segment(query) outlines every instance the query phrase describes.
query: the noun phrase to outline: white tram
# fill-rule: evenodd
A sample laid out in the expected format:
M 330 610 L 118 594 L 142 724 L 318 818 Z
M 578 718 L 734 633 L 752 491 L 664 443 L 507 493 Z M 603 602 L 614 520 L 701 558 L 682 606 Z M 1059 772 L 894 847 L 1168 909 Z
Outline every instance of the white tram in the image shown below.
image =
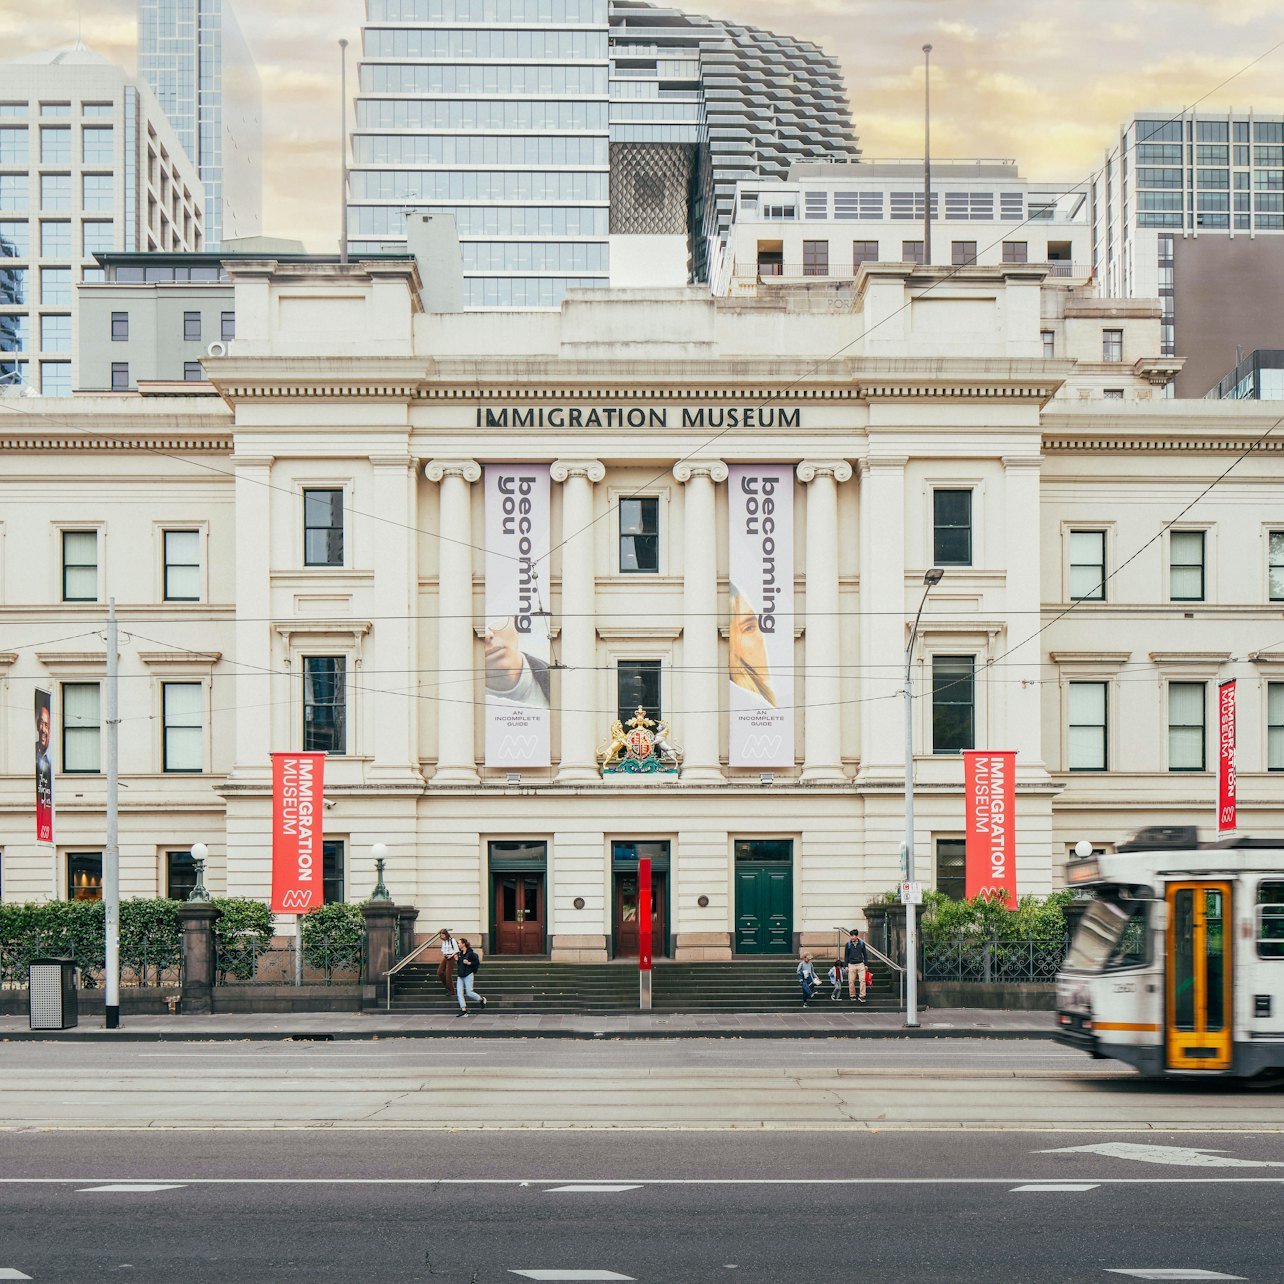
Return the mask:
M 1149 1076 L 1248 1076 L 1284 1067 L 1284 840 L 1237 838 L 1202 844 L 1193 828 L 1159 827 L 1144 830 L 1114 852 L 1070 861 L 1067 882 L 1094 894 L 1077 927 L 1057 981 L 1058 1041 L 1099 1056 L 1123 1060 Z

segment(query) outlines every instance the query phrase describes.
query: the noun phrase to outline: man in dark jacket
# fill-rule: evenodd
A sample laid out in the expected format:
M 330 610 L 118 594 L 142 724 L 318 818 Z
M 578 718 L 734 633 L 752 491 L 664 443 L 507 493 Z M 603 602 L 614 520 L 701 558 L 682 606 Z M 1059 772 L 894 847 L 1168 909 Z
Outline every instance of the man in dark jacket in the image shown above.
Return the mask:
M 467 939 L 462 937 L 458 939 L 459 948 L 457 958 L 456 993 L 460 1009 L 459 1016 L 466 1016 L 468 1012 L 466 997 L 481 1005 L 484 1010 L 487 1005 L 486 999 L 475 992 L 473 978 L 480 965 L 480 958 Z
M 863 1005 L 866 1001 L 866 976 L 868 955 L 866 946 L 858 929 L 852 929 L 844 949 L 844 963 L 847 968 L 849 997 L 854 998 Z

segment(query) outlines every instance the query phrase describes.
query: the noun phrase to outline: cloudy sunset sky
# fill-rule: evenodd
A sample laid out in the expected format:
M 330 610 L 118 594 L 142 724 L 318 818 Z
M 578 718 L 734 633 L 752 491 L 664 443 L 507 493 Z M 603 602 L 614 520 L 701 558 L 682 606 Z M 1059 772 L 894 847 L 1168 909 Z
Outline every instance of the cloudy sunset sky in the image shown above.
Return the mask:
M 922 43 L 933 43 L 934 153 L 944 157 L 1015 157 L 1029 177 L 1078 180 L 1097 162 L 1118 125 L 1135 109 L 1180 108 L 1207 94 L 1202 110 L 1252 107 L 1263 113 L 1284 113 L 1284 47 L 1219 90 L 1217 86 L 1284 38 L 1284 0 L 786 0 L 695 0 L 690 11 L 752 24 L 815 41 L 838 59 L 844 68 L 861 145 L 868 159 L 921 153 Z M 264 83 L 265 233 L 302 238 L 312 251 L 334 249 L 338 228 L 339 37 L 348 37 L 352 88 L 364 5 L 361 0 L 232 0 Z M 134 0 L 0 0 L 0 49 L 6 58 L 76 41 L 78 27 L 89 47 L 133 70 L 136 64 Z

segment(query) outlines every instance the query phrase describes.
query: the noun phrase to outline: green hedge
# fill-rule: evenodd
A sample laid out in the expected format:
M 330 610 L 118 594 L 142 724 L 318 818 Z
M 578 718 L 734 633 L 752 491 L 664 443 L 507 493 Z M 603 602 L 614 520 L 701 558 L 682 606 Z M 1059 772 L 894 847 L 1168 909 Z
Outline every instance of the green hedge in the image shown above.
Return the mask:
M 1021 897 L 1015 909 L 1009 910 L 1003 900 L 980 897 L 955 901 L 943 893 L 934 890 L 925 892 L 921 934 L 927 943 L 955 942 L 961 938 L 988 941 L 1029 941 L 1050 946 L 1063 943 L 1069 931 L 1064 908 L 1077 894 L 1072 890 L 1065 890 L 1043 898 L 1028 896 Z M 875 904 L 899 904 L 899 894 L 889 893 Z

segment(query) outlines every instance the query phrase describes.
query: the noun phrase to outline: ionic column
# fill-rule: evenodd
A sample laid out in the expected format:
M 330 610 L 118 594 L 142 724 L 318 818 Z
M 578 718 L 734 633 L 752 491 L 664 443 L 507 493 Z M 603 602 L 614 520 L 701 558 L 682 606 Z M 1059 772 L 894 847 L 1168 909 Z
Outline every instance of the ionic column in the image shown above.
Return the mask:
M 840 651 L 837 485 L 852 478 L 852 466 L 843 460 L 803 461 L 797 467 L 797 478 L 808 486 L 806 517 L 806 641 L 803 781 L 842 781 L 844 777 L 841 760 Z
M 714 487 L 728 478 L 728 468 L 722 461 L 697 459 L 679 462 L 672 471 L 676 480 L 685 484 L 683 543 L 684 570 L 683 719 L 677 738 L 684 751 L 683 782 L 722 782 L 718 743 L 720 705 L 724 702 L 724 682 L 719 671 L 718 650 L 716 494 Z
M 561 608 L 560 759 L 557 780 L 568 784 L 599 779 L 595 756 L 595 742 L 600 733 L 595 712 L 597 685 L 596 677 L 595 556 L 593 486 L 606 476 L 603 464 L 595 460 L 556 460 L 551 467 L 551 479 L 562 484 Z
M 440 484 L 439 511 L 439 567 L 437 664 L 442 673 L 437 710 L 437 766 L 433 781 L 439 784 L 468 784 L 477 782 L 473 703 L 476 697 L 476 685 L 471 679 L 474 647 L 470 485 L 481 478 L 481 465 L 471 460 L 431 461 L 424 470 L 428 480 Z

